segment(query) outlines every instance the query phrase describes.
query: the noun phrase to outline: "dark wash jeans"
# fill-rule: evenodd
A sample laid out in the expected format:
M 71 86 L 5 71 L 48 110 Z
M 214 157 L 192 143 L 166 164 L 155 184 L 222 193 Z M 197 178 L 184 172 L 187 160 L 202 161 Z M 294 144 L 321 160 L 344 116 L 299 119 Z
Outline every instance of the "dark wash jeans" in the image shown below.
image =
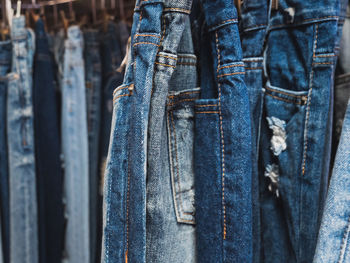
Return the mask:
M 340 1 L 326 0 L 319 1 L 282 0 L 275 6 L 269 5 L 267 30 L 264 49 L 264 73 L 266 80 L 264 87 L 263 112 L 261 123 L 259 177 L 261 216 L 261 234 L 262 262 L 311 262 L 314 254 L 321 216 L 324 204 L 329 172 L 332 114 L 333 78 L 339 38 L 339 18 L 341 14 Z
M 3 259 L 5 263 L 9 262 L 9 193 L 9 185 L 8 162 L 7 136 L 6 129 L 6 125 L 0 125 L 0 213 L 1 217 L 0 219 L 1 223 L 0 225 L 1 229 L 0 231 L 2 235 L 0 239 L 2 239 L 2 246 L 0 248 L 3 252 Z M 6 103 L 7 99 L 8 87 L 7 83 L 8 81 L 6 76 L 9 72 L 11 68 L 12 52 L 12 46 L 10 40 L 0 41 L 0 123 L 2 124 L 6 123 L 7 110 Z
M 248 91 L 244 83 L 244 76 L 245 72 L 238 28 L 238 19 L 236 9 L 232 1 L 221 0 L 213 1 L 202 1 L 204 17 L 206 24 L 202 29 L 200 58 L 201 76 L 201 98 L 195 101 L 195 127 L 194 158 L 195 180 L 196 231 L 197 235 L 197 262 L 252 262 L 252 165 L 251 158 L 252 146 L 250 109 Z
M 53 60 L 49 48 L 47 35 L 44 29 L 43 21 L 40 18 L 36 23 L 35 27 L 36 39 L 36 50 L 34 58 L 34 76 L 33 97 L 35 141 L 36 171 L 38 204 L 39 248 L 39 262 L 61 262 L 63 243 L 64 224 L 63 205 L 63 174 L 60 159 L 61 146 L 60 145 L 59 126 L 57 101 L 54 80 Z

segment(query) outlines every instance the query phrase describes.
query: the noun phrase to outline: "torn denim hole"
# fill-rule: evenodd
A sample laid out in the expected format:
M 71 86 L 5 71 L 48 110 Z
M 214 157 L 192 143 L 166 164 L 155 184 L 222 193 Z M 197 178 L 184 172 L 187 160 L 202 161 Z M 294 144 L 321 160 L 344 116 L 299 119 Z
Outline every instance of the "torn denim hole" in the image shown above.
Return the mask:
M 289 23 L 293 23 L 294 21 L 295 12 L 295 8 L 291 7 L 284 9 L 285 13 L 288 15 L 287 22 Z
M 274 164 L 270 165 L 271 164 L 267 165 L 264 175 L 265 177 L 269 177 L 270 179 L 270 183 L 268 187 L 269 191 L 276 194 L 276 197 L 279 197 L 278 183 L 279 181 L 279 169 L 278 165 Z
M 267 119 L 269 126 L 273 133 L 273 135 L 271 139 L 271 149 L 273 152 L 275 156 L 276 156 L 280 155 L 282 151 L 286 150 L 287 146 L 286 141 L 287 137 L 285 129 L 286 123 L 284 120 L 281 120 L 275 117 L 267 117 Z

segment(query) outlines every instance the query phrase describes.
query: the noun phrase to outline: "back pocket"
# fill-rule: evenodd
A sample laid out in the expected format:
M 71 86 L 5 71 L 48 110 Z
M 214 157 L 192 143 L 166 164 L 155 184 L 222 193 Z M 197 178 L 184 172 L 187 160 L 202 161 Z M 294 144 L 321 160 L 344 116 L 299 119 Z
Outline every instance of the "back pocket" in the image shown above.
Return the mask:
M 170 167 L 173 197 L 177 222 L 191 224 L 195 224 L 194 216 L 195 214 L 194 197 L 195 193 L 194 188 L 194 167 L 193 156 L 194 134 L 194 102 L 199 96 L 200 89 L 194 89 L 192 90 L 186 90 L 179 92 L 169 93 L 167 104 L 167 123 L 169 150 Z

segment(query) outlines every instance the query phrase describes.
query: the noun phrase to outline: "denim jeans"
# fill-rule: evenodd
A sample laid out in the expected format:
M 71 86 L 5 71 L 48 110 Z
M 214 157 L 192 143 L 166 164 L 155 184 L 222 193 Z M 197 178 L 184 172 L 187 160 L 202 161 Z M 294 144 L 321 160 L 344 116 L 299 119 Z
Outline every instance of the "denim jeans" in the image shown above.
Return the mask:
M 252 168 L 251 155 L 252 149 L 251 122 L 248 91 L 244 83 L 244 66 L 238 27 L 238 20 L 236 9 L 232 1 L 221 0 L 215 1 L 203 0 L 202 4 L 206 25 L 203 29 L 201 44 L 201 70 L 201 98 L 195 101 L 195 138 L 194 147 L 195 191 L 197 246 L 197 262 L 252 262 Z
M 1 210 L 0 212 L 0 263 L 3 263 L 4 262 L 3 251 L 3 245 L 2 236 L 2 232 L 1 225 L 2 227 L 1 216 Z
M 147 153 L 146 206 L 146 262 L 196 262 L 195 236 L 194 177 L 193 147 L 194 141 L 194 100 L 199 97 L 200 90 L 197 86 L 196 57 L 194 56 L 190 26 L 189 13 L 192 0 L 182 2 L 183 6 L 177 6 L 178 10 L 189 10 L 180 12 L 172 11 L 168 12 L 166 7 L 163 13 L 163 34 L 156 60 L 149 115 Z M 165 2 L 165 6 L 169 3 Z
M 83 40 L 82 33 L 78 26 L 72 26 L 68 28 L 68 37 L 65 41 L 65 46 L 62 87 L 62 143 L 64 158 L 65 175 L 64 190 L 66 203 L 65 212 L 67 219 L 65 238 L 65 255 L 64 262 L 85 263 L 90 261 L 90 250 L 89 239 L 90 235 L 89 222 L 89 174 L 88 139 L 86 105 L 85 85 L 83 53 Z
M 37 201 L 36 189 L 35 166 L 34 132 L 33 121 L 32 86 L 32 74 L 33 58 L 35 45 L 34 32 L 25 28 L 25 16 L 14 17 L 12 22 L 11 37 L 13 49 L 12 71 L 8 76 L 7 123 L 8 147 L 10 203 L 10 258 L 12 263 L 21 263 L 23 262 L 38 263 L 38 246 Z
M 151 0 L 149 1 L 137 1 L 134 16 L 134 23 L 132 29 L 132 34 L 131 50 L 123 84 L 114 91 L 114 109 L 110 144 L 105 175 L 104 194 L 104 224 L 102 262 L 145 262 L 146 258 L 146 180 L 147 134 L 148 121 L 151 92 L 153 82 L 154 64 L 161 36 L 161 16 L 163 8 L 163 1 Z M 142 17 L 139 16 L 142 11 Z
M 36 39 L 36 50 L 34 60 L 34 77 L 33 96 L 34 116 L 36 167 L 36 172 L 39 219 L 39 256 L 40 262 L 61 262 L 64 232 L 63 195 L 63 175 L 60 158 L 61 149 L 59 131 L 58 108 L 54 80 L 54 73 L 52 56 L 49 50 L 47 34 L 44 29 L 43 21 L 40 18 L 36 23 L 35 27 Z
M 312 262 L 327 188 L 330 159 L 330 151 L 332 116 L 333 77 L 337 53 L 336 48 L 339 41 L 338 28 L 338 21 L 341 14 L 340 1 L 308 1 L 294 0 L 292 1 L 280 1 L 275 5 L 270 4 L 268 13 L 269 17 L 264 49 L 264 71 L 266 82 L 264 86 L 263 113 L 261 124 L 260 151 L 260 186 L 262 262 Z
M 89 210 L 90 216 L 90 240 L 91 262 L 95 262 L 96 254 L 100 247 L 98 244 L 101 240 L 98 237 L 97 233 L 98 219 L 101 212 L 98 205 L 99 195 L 98 196 L 99 183 L 98 154 L 99 148 L 101 108 L 101 62 L 99 46 L 98 31 L 96 30 L 86 30 L 84 33 L 84 46 L 85 74 L 86 96 L 87 120 L 89 147 L 89 188 L 90 206 Z
M 7 138 L 6 125 L 0 125 L 0 209 L 0 220 L 1 222 L 0 229 L 2 233 L 0 240 L 2 237 L 2 246 L 0 246 L 0 251 L 2 248 L 4 262 L 9 262 L 9 198 L 8 157 Z M 8 88 L 8 80 L 6 76 L 11 69 L 12 51 L 12 46 L 10 40 L 0 41 L 0 123 L 6 124 L 7 114 L 7 105 L 6 107 Z

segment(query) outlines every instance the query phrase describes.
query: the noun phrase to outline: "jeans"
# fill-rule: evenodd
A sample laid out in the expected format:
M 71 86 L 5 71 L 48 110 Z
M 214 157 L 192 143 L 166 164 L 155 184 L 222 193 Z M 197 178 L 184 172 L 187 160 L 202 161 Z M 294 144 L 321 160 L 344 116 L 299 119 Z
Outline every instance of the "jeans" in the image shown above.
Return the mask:
M 36 189 L 34 135 L 33 120 L 32 87 L 32 71 L 35 43 L 34 32 L 25 28 L 25 16 L 14 17 L 12 23 L 11 35 L 13 50 L 12 71 L 8 76 L 7 125 L 9 164 L 10 214 L 10 258 L 12 263 L 21 263 L 23 262 L 38 263 L 38 245 L 37 202 Z
M 251 155 L 252 149 L 251 122 L 248 91 L 244 83 L 244 68 L 242 52 L 238 29 L 238 22 L 236 9 L 232 1 L 221 0 L 215 1 L 202 1 L 204 16 L 206 23 L 202 30 L 201 49 L 204 59 L 201 58 L 201 98 L 195 101 L 195 139 L 194 143 L 195 195 L 196 214 L 195 214 L 197 237 L 197 262 L 252 262 L 252 168 Z
M 8 157 L 7 138 L 6 125 L 0 125 L 0 201 L 0 219 L 1 223 L 0 228 L 1 233 L 0 240 L 2 237 L 2 246 L 0 246 L 0 250 L 2 250 L 4 262 L 9 262 L 9 216 L 9 190 Z M 7 114 L 7 105 L 6 107 L 8 88 L 8 80 L 6 76 L 11 69 L 12 51 L 12 46 L 10 40 L 0 41 L 0 123 L 6 124 Z
M 114 91 L 114 109 L 110 144 L 105 175 L 104 194 L 104 222 L 102 262 L 145 262 L 146 258 L 146 179 L 147 133 L 149 110 L 154 69 L 154 64 L 160 40 L 161 28 L 161 16 L 164 4 L 160 1 L 153 0 L 151 1 L 137 1 L 134 16 L 134 23 L 132 29 L 132 35 L 131 50 L 123 84 Z M 140 19 L 140 11 L 143 15 Z
M 60 158 L 61 149 L 60 142 L 59 129 L 58 110 L 54 79 L 53 61 L 49 49 L 47 35 L 44 29 L 43 21 L 40 18 L 36 23 L 35 27 L 36 39 L 36 49 L 34 61 L 34 79 L 33 94 L 35 141 L 36 167 L 36 173 L 38 197 L 39 225 L 39 240 L 40 262 L 61 262 L 62 252 L 63 247 L 64 219 L 62 198 L 63 196 L 63 175 Z
M 197 85 L 196 58 L 193 54 L 193 49 L 189 17 L 188 13 L 175 11 L 167 12 L 166 6 L 163 13 L 163 34 L 156 60 L 149 114 L 147 153 L 146 208 L 146 262 L 196 262 L 195 236 L 194 177 L 193 147 L 194 143 L 194 100 L 199 97 L 200 90 Z M 192 0 L 182 2 L 182 6 L 176 6 L 180 9 L 190 10 Z M 165 6 L 169 3 L 165 2 Z
M 84 263 L 90 262 L 89 225 L 89 175 L 88 138 L 86 108 L 85 81 L 84 72 L 83 49 L 83 42 L 82 33 L 78 26 L 72 26 L 68 28 L 68 37 L 65 41 L 65 46 L 62 87 L 62 143 L 64 158 L 65 176 L 64 189 L 66 204 L 66 208 L 65 212 L 67 220 L 65 236 L 65 253 L 64 262 Z
M 0 216 L 0 263 L 3 263 L 4 262 L 3 251 L 3 247 L 2 234 L 1 225 L 2 227 L 1 218 Z M 1 217 L 1 212 L 0 215 Z
M 98 245 L 100 241 L 97 234 L 97 230 L 99 214 L 101 213 L 98 204 L 99 175 L 98 162 L 99 141 L 100 129 L 101 107 L 101 62 L 99 50 L 98 31 L 92 30 L 84 31 L 84 46 L 85 74 L 86 96 L 87 120 L 89 147 L 89 188 L 90 206 L 89 210 L 90 216 L 90 240 L 91 262 L 95 262 L 96 254 L 100 246 Z
M 261 216 L 261 232 L 262 262 L 312 262 L 327 188 L 330 159 L 330 151 L 332 116 L 333 77 L 337 52 L 336 46 L 339 41 L 338 30 L 338 21 L 341 14 L 340 1 L 308 1 L 294 0 L 292 1 L 280 1 L 274 5 L 270 4 L 268 13 L 269 17 L 264 49 L 264 73 L 266 80 L 263 90 L 263 112 L 261 123 L 259 177 Z

